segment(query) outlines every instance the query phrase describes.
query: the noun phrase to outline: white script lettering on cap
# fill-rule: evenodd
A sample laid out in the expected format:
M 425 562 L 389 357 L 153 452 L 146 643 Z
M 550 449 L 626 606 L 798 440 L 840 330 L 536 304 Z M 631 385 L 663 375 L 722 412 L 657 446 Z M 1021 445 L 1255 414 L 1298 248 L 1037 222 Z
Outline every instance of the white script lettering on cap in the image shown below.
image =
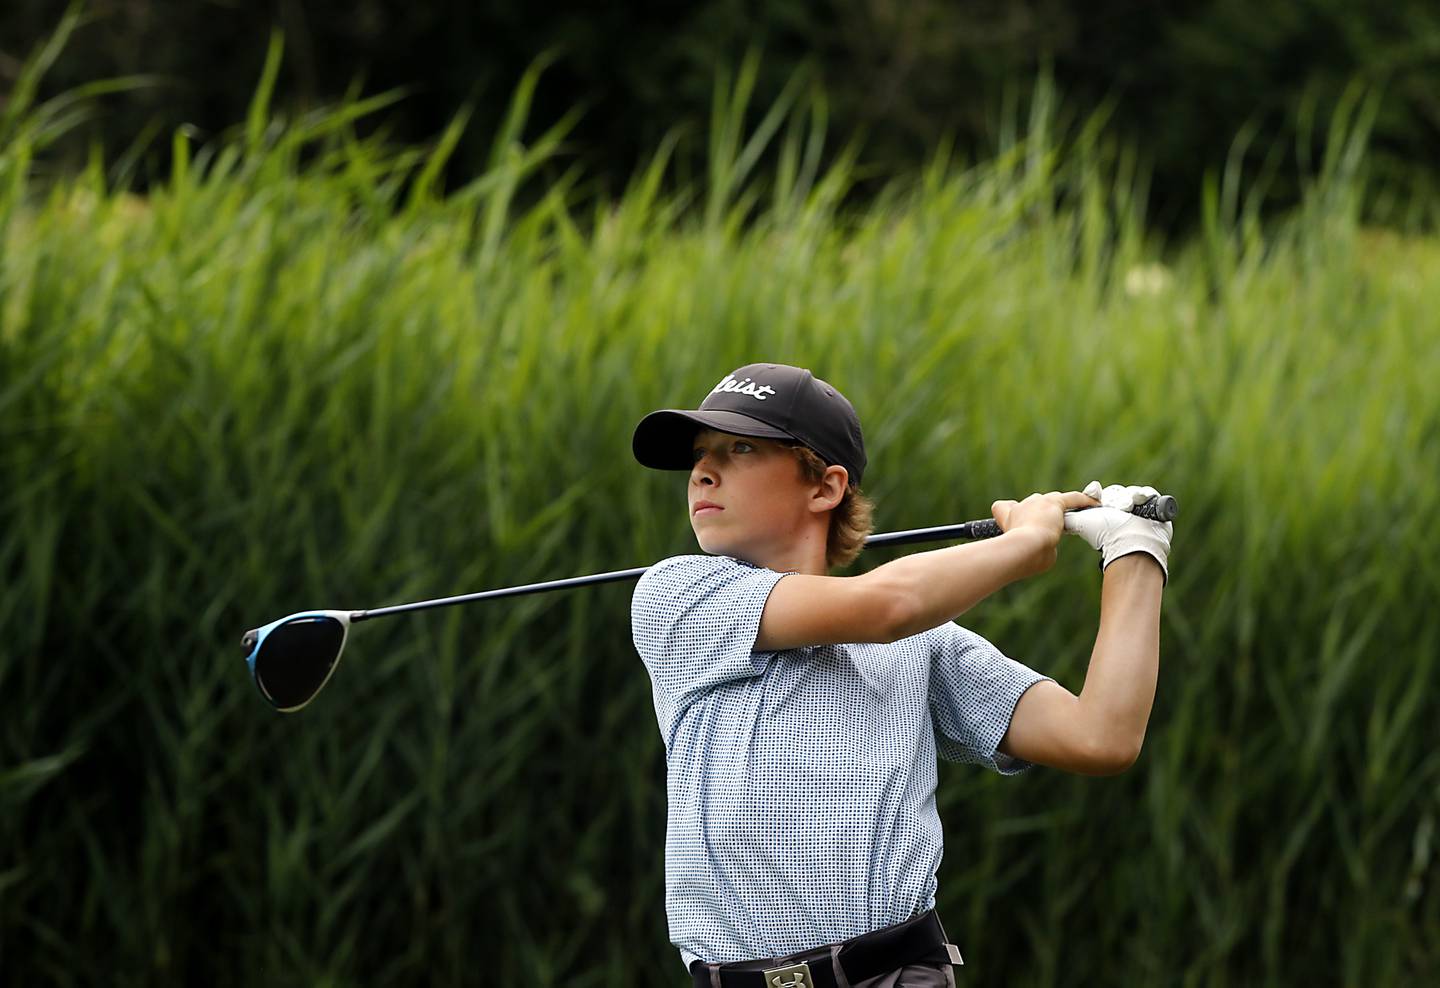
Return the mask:
M 742 394 L 751 396 L 761 401 L 766 400 L 766 394 L 777 394 L 776 390 L 767 385 L 756 386 L 751 378 L 746 378 L 743 382 L 736 379 L 733 374 L 727 374 L 725 378 L 711 390 L 712 394 L 717 392 Z

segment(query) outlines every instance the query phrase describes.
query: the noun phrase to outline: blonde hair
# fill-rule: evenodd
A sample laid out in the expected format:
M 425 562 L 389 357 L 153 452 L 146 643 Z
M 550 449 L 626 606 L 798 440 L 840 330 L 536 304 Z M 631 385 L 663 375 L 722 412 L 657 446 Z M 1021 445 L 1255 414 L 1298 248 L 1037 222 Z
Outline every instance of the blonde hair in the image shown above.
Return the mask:
M 832 510 L 826 548 L 826 568 L 846 567 L 856 559 L 864 547 L 866 538 L 874 531 L 873 516 L 875 504 L 853 482 L 849 484 L 839 504 Z M 803 480 L 808 483 L 820 483 L 828 466 L 814 451 L 798 443 L 781 442 L 792 450 L 799 464 Z

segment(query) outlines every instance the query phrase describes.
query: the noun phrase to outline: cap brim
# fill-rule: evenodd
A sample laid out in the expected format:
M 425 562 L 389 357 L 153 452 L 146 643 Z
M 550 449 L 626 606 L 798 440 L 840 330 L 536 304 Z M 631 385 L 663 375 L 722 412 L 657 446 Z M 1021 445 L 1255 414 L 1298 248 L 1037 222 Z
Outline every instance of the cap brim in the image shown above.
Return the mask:
M 691 442 L 698 431 L 708 428 L 736 435 L 780 439 L 794 439 L 790 434 L 744 414 L 725 410 L 678 410 L 668 409 L 650 413 L 638 424 L 632 439 L 632 449 L 636 459 L 646 467 L 670 470 L 690 470 L 693 465 Z

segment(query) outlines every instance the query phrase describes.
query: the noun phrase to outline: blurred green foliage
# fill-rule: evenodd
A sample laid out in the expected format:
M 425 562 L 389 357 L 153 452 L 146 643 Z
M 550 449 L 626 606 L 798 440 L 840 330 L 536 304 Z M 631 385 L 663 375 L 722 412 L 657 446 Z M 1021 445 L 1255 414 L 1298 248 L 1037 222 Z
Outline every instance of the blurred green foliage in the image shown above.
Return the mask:
M 542 130 L 578 106 L 585 111 L 561 153 L 584 164 L 586 176 L 615 192 L 674 127 L 684 129 L 674 157 L 680 175 L 702 170 L 714 78 L 752 48 L 764 51 L 755 91 L 759 105 L 770 105 L 801 67 L 828 96 L 831 133 L 866 135 L 865 164 L 852 191 L 873 194 L 887 178 L 922 163 L 947 136 L 968 155 L 988 156 L 1005 138 L 1009 104 L 1025 104 L 1037 76 L 1050 72 L 1078 118 L 1104 107 L 1112 132 L 1133 142 L 1152 163 L 1151 222 L 1168 229 L 1189 228 L 1200 214 L 1201 177 L 1237 155 L 1269 190 L 1267 201 L 1284 208 L 1300 200 L 1299 177 L 1313 172 L 1328 120 L 1353 79 L 1384 92 L 1369 164 L 1395 181 L 1433 185 L 1440 153 L 1440 12 L 1430 0 L 1401 0 L 1381 5 L 1329 0 L 1164 4 L 1141 0 L 968 0 L 698 0 L 688 4 L 552 2 L 437 3 L 432 0 L 277 0 L 256 4 L 220 0 L 90 0 L 89 17 L 47 79 L 53 93 L 108 76 L 155 75 L 164 83 L 116 98 L 62 150 L 72 168 L 86 159 L 88 140 L 101 140 L 111 161 L 133 148 L 138 160 L 130 176 L 144 183 L 165 175 L 170 151 L 165 136 L 184 122 L 208 140 L 243 116 L 273 27 L 284 33 L 288 51 L 277 80 L 276 107 L 289 112 L 338 100 L 357 83 L 368 93 L 407 86 L 408 97 L 385 117 L 390 134 L 408 143 L 432 140 L 463 105 L 472 104 L 475 127 L 463 135 L 446 167 L 452 186 L 483 172 L 490 152 L 486 136 L 498 125 L 515 82 L 542 52 L 554 59 L 536 92 L 534 122 Z M 0 8 L 0 88 L 61 15 L 56 0 L 10 0 Z
M 358 124 L 391 105 L 379 98 L 278 122 L 270 105 L 280 56 L 276 45 L 242 125 L 224 142 L 166 134 L 174 168 L 143 197 L 115 188 L 100 157 L 73 176 L 36 181 L 36 162 L 103 92 L 45 99 L 35 62 L 0 116 L 0 802 L 0 966 L 8 983 L 66 985 L 681 984 L 662 913 L 663 755 L 621 585 L 397 618 L 358 628 L 336 680 L 301 716 L 275 716 L 252 689 L 237 644 L 244 629 L 306 607 L 362 607 L 635 565 L 693 549 L 680 479 L 636 466 L 629 434 L 644 412 L 693 400 L 729 368 L 761 357 L 803 364 L 842 386 L 863 415 L 882 531 L 972 518 L 995 498 L 1097 479 L 1152 481 L 1183 501 L 1165 606 L 1160 687 L 1144 755 L 1130 773 L 1103 781 L 1039 770 L 1011 781 L 946 765 L 938 797 L 949 840 L 939 879 L 942 916 L 980 978 L 995 984 L 1420 984 L 1437 969 L 1440 628 L 1426 603 L 1439 596 L 1440 339 L 1440 249 L 1434 240 L 1362 228 L 1367 138 L 1382 101 L 1351 88 L 1332 117 L 1298 209 L 1266 222 L 1262 193 L 1237 166 L 1203 186 L 1198 235 L 1163 256 L 1145 223 L 1146 168 L 1094 118 L 1067 126 L 1041 85 L 1028 120 L 988 159 L 967 168 L 942 152 L 858 211 L 839 210 L 857 176 L 853 144 L 825 163 L 822 105 L 797 87 L 769 106 L 754 103 L 760 68 L 751 60 L 715 95 L 703 173 L 684 182 L 665 142 L 612 200 L 583 192 L 580 172 L 542 182 L 574 119 L 526 133 L 539 74 L 525 75 L 474 179 L 443 193 L 437 177 L 461 130 L 429 152 L 364 136 Z M 988 599 L 964 620 L 1013 655 L 1079 688 L 1095 630 L 1099 587 L 1093 555 L 1068 543 L 1055 571 Z

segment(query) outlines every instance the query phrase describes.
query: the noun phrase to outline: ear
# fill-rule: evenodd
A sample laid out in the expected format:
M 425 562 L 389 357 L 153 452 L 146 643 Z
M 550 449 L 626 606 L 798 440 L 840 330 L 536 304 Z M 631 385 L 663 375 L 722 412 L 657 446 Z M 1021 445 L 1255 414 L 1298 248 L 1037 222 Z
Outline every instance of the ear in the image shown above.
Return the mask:
M 836 507 L 844 497 L 848 482 L 848 473 L 844 467 L 833 465 L 826 468 L 825 474 L 815 489 L 809 506 L 810 510 L 817 513 L 830 510 Z

